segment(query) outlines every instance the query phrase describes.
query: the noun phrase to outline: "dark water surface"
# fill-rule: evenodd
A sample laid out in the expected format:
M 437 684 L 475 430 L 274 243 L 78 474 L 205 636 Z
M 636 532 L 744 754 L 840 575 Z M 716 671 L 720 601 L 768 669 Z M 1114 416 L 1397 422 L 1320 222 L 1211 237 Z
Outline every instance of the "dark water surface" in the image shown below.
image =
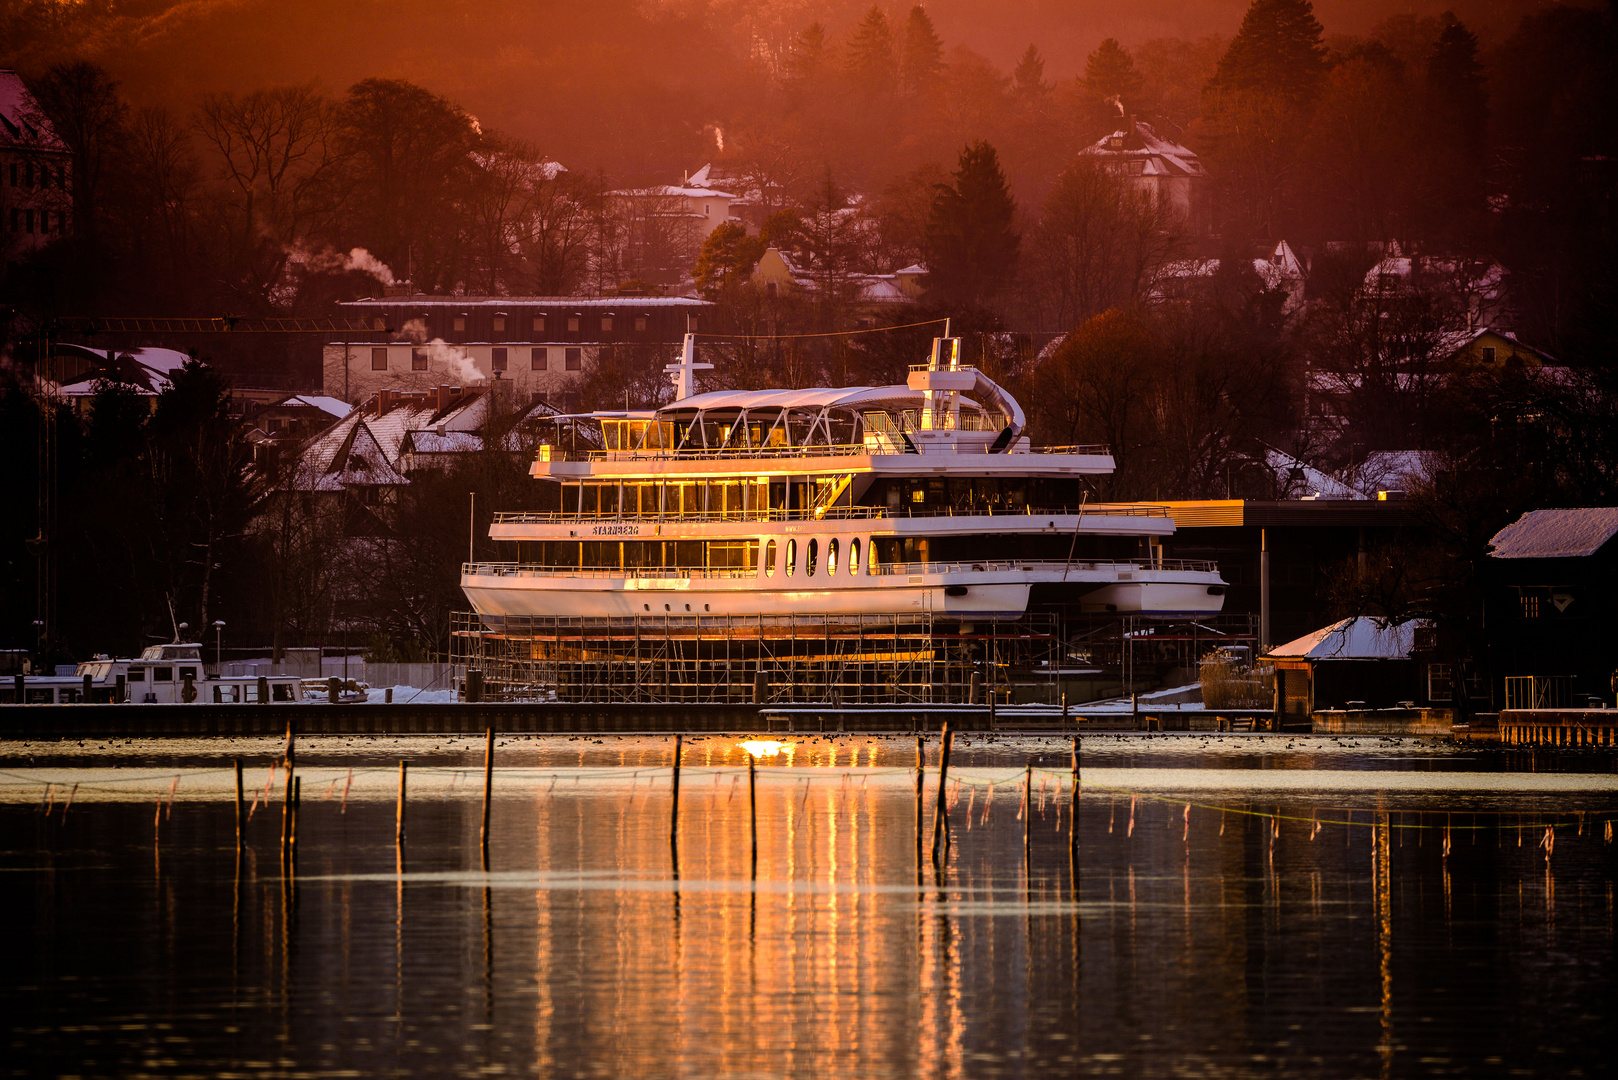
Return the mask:
M 6 1075 L 773 1077 L 1610 1075 L 1618 1009 L 1614 922 L 1618 781 L 1611 756 L 1534 758 L 1379 739 L 1087 739 L 1076 864 L 1065 740 L 981 738 L 957 743 L 948 858 L 941 876 L 919 852 L 913 739 L 802 739 L 759 766 L 757 886 L 752 881 L 746 757 L 733 738 L 689 741 L 682 778 L 678 878 L 670 861 L 667 739 L 501 739 L 488 873 L 480 870 L 481 739 L 301 739 L 297 872 L 282 873 L 280 773 L 270 803 L 256 807 L 241 857 L 235 852 L 232 757 L 244 762 L 249 799 L 266 788 L 275 741 L 20 745 L 0 747 L 0 1008 Z M 398 761 L 412 761 L 403 860 L 393 844 Z M 921 828 L 930 831 L 936 776 L 928 775 Z M 1020 815 L 1028 761 L 1035 761 L 1030 808 Z

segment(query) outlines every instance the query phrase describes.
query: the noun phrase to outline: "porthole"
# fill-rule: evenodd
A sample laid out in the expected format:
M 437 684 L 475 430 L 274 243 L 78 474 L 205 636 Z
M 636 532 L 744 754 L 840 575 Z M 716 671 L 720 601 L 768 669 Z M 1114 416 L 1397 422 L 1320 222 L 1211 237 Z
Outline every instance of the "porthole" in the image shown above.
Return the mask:
M 838 559 L 838 552 L 839 542 L 835 537 L 828 541 L 827 550 L 826 569 L 828 574 L 833 576 L 837 573 Z
M 849 550 L 848 573 L 852 575 L 858 574 L 859 570 L 859 565 L 861 545 L 859 538 L 854 538 L 850 541 Z
M 785 551 L 785 558 L 784 575 L 789 577 L 795 575 L 797 558 L 797 544 L 795 538 L 787 540 Z
M 776 569 L 777 547 L 777 543 L 774 539 L 767 541 L 765 548 L 764 567 L 766 576 L 773 576 Z
M 818 540 L 813 538 L 807 542 L 805 562 L 806 577 L 813 577 L 816 569 L 818 550 Z

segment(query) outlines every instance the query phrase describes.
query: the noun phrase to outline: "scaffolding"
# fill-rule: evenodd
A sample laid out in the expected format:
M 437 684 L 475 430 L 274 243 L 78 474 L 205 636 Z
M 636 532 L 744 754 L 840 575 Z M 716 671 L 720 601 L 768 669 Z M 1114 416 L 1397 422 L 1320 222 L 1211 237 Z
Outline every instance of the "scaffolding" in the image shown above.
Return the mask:
M 980 701 L 1037 671 L 1054 671 L 1063 645 L 1054 616 L 1028 616 L 1013 623 L 944 621 L 931 615 L 641 616 L 614 619 L 506 616 L 459 613 L 454 626 L 454 663 L 482 672 L 483 697 L 490 700 L 556 699 L 570 701 L 719 703 L 941 704 Z

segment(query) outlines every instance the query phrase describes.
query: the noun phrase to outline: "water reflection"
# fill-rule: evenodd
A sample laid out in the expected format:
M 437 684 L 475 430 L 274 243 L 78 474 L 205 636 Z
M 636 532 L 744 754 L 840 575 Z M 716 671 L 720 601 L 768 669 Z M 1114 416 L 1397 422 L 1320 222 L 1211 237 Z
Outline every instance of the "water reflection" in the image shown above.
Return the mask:
M 1076 1072 L 1379 1075 L 1474 1071 L 1603 1069 L 1614 1004 L 1612 790 L 1598 779 L 1533 774 L 1536 786 L 1445 781 L 1315 793 L 1286 776 L 1221 789 L 1154 776 L 1134 791 L 1117 782 L 1151 762 L 1098 764 L 1075 808 L 1059 743 L 1029 772 L 1026 755 L 966 755 L 943 799 L 951 843 L 937 875 L 922 847 L 939 794 L 931 776 L 918 785 L 910 743 L 787 747 L 751 781 L 743 752 L 712 741 L 686 748 L 676 864 L 671 857 L 669 747 L 557 742 L 497 776 L 487 872 L 479 855 L 481 745 L 469 743 L 466 762 L 428 758 L 410 769 L 409 837 L 395 844 L 396 764 L 345 760 L 332 747 L 300 746 L 297 773 L 308 782 L 293 855 L 279 859 L 280 816 L 266 803 L 236 851 L 234 810 L 203 769 L 144 781 L 83 767 L 74 805 L 45 818 L 39 795 L 0 804 L 10 924 L 1 994 L 12 1068 L 21 1072 L 456 1075 L 509 1070 L 541 1075 L 1066 1076 Z M 1368 775 L 1384 758 L 1334 764 Z

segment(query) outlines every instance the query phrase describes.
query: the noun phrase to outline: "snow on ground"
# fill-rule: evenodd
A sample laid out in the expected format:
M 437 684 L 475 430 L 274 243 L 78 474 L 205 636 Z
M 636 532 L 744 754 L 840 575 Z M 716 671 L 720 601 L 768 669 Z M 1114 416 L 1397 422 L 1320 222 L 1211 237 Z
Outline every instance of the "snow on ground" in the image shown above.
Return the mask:
M 445 704 L 457 702 L 457 693 L 453 688 L 421 689 L 406 685 L 392 686 L 393 704 Z M 388 688 L 370 687 L 368 691 L 367 704 L 380 704 L 385 702 Z

